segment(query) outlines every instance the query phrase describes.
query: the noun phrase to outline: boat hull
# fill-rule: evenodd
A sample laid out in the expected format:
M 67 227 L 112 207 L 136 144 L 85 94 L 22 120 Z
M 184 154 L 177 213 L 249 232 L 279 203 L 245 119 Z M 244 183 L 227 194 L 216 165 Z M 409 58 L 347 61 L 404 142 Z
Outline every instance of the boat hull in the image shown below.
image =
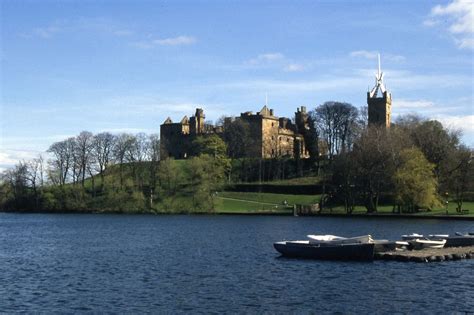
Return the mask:
M 432 240 L 418 239 L 414 239 L 416 240 L 412 240 L 408 241 L 408 242 L 412 248 L 413 249 L 418 250 L 428 248 L 432 248 L 436 249 L 443 248 L 446 242 L 446 240 Z
M 474 236 L 452 236 L 447 238 L 446 237 L 446 242 L 445 247 L 457 247 L 474 246 Z
M 349 260 L 368 261 L 372 261 L 374 257 L 374 243 L 354 244 L 342 244 L 334 245 L 312 244 L 285 242 L 276 242 L 274 245 L 275 249 L 285 257 L 289 257 L 326 260 Z

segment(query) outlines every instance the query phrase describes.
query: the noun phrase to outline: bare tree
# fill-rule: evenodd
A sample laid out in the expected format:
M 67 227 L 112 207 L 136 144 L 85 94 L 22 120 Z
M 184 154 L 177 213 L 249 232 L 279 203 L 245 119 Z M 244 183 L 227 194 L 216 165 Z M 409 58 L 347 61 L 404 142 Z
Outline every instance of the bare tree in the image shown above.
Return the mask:
M 126 159 L 129 163 L 132 171 L 132 175 L 134 179 L 136 185 L 141 188 L 143 185 L 143 177 L 139 169 L 143 169 L 141 162 L 147 160 L 148 148 L 149 143 L 146 134 L 142 133 L 138 133 L 137 135 L 133 135 L 129 137 L 128 142 L 126 154 Z
M 66 183 L 68 174 L 73 167 L 72 163 L 72 159 L 74 147 L 71 143 L 74 143 L 74 138 L 70 138 L 63 141 L 53 143 L 46 152 L 52 153 L 54 157 L 50 162 L 50 168 L 49 177 L 55 184 L 56 182 L 60 185 L 64 185 Z
M 122 133 L 116 137 L 116 141 L 114 142 L 113 151 L 113 155 L 114 159 L 119 165 L 120 187 L 121 190 L 123 187 L 123 182 L 124 178 L 123 174 L 124 170 L 124 165 L 127 160 L 127 152 L 129 151 L 129 147 L 131 143 L 131 141 L 132 135 L 126 133 Z
M 26 181 L 33 191 L 36 209 L 39 205 L 39 198 L 40 194 L 38 190 L 43 186 L 44 182 L 44 176 L 43 159 L 40 154 L 39 157 L 23 163 L 26 167 L 25 177 Z
M 93 133 L 86 131 L 82 131 L 76 138 L 76 147 L 77 159 L 80 171 L 81 179 L 81 184 L 84 188 L 86 172 L 88 168 L 92 158 L 93 140 Z
M 79 161 L 78 154 L 76 137 L 71 137 L 66 140 L 67 151 L 68 149 L 69 155 L 69 159 L 70 159 L 69 163 L 71 170 L 70 174 L 71 180 L 73 184 L 77 184 L 79 180 L 81 172 L 81 167 Z
M 105 176 L 104 172 L 108 167 L 112 160 L 112 152 L 116 138 L 112 134 L 107 132 L 103 132 L 96 135 L 94 137 L 92 145 L 93 145 L 93 157 L 97 163 L 98 169 L 99 174 L 101 178 L 101 184 L 103 188 L 105 180 L 104 176 Z
M 328 153 L 330 158 L 342 152 L 346 152 L 351 149 L 355 135 L 355 129 L 358 122 L 358 117 L 359 113 L 357 109 L 350 104 L 330 101 L 319 106 L 313 111 L 311 113 L 312 118 L 316 124 L 319 135 L 323 137 L 327 143 L 328 149 Z

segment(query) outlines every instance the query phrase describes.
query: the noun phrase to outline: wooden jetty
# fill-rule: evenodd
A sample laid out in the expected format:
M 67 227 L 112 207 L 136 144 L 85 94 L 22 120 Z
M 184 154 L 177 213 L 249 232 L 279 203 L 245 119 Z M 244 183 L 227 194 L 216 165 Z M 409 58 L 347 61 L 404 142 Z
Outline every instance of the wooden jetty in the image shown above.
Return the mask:
M 474 246 L 468 246 L 466 247 L 450 247 L 439 249 L 430 249 L 414 250 L 396 251 L 380 252 L 375 254 L 374 259 L 377 260 L 390 260 L 408 262 L 437 262 L 453 260 L 470 259 L 474 258 Z

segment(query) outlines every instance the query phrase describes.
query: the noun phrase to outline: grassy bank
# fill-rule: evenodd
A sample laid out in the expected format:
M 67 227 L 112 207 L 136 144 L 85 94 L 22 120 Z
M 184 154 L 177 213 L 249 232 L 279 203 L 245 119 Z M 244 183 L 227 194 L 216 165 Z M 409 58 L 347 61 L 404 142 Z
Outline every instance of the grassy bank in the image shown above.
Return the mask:
M 321 196 L 317 195 L 296 195 L 282 194 L 260 193 L 236 192 L 220 192 L 215 198 L 215 209 L 216 213 L 255 213 L 262 212 L 287 213 L 292 214 L 292 204 L 301 204 L 305 205 L 319 202 Z M 448 215 L 455 216 L 459 216 L 474 217 L 474 202 L 467 202 L 463 203 L 463 208 L 469 211 L 462 214 L 455 212 L 455 204 L 451 202 L 448 206 Z M 413 213 L 413 215 L 422 216 L 435 216 L 446 215 L 446 208 L 438 208 L 431 211 L 425 211 Z M 345 210 L 343 206 L 336 206 L 329 208 L 324 208 L 322 213 L 335 214 L 346 214 Z M 379 214 L 391 214 L 398 215 L 393 213 L 393 205 L 381 205 L 378 209 Z M 366 214 L 367 210 L 362 206 L 356 206 L 352 214 Z M 288 206 L 284 206 L 286 201 Z

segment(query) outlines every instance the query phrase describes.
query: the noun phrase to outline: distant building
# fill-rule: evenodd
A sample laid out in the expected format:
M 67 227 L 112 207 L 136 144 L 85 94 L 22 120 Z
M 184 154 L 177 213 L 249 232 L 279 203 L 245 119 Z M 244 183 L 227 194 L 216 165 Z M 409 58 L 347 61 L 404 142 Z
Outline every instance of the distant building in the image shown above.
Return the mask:
M 248 123 L 250 136 L 252 140 L 242 157 L 259 158 L 293 157 L 304 158 L 310 157 L 306 149 L 304 135 L 309 131 L 308 120 L 308 114 L 305 107 L 298 108 L 295 114 L 295 124 L 288 118 L 275 116 L 273 109 L 270 109 L 265 105 L 260 111 L 255 114 L 248 112 L 241 113 L 240 117 L 233 118 L 240 119 Z M 162 158 L 172 157 L 176 159 L 183 159 L 189 156 L 191 143 L 196 137 L 214 134 L 223 136 L 224 130 L 222 126 L 205 125 L 205 117 L 203 109 L 199 108 L 195 111 L 195 115 L 190 118 L 185 115 L 179 123 L 174 123 L 168 117 L 160 127 L 160 152 Z
M 386 126 L 384 127 L 389 128 L 391 123 L 391 107 L 392 101 L 391 94 L 387 91 L 383 82 L 383 78 L 384 74 L 381 70 L 380 63 L 380 54 L 378 57 L 378 71 L 375 77 L 375 85 L 371 91 L 367 92 L 368 116 L 368 121 L 369 125 Z M 379 98 L 378 93 L 380 92 L 381 96 Z

